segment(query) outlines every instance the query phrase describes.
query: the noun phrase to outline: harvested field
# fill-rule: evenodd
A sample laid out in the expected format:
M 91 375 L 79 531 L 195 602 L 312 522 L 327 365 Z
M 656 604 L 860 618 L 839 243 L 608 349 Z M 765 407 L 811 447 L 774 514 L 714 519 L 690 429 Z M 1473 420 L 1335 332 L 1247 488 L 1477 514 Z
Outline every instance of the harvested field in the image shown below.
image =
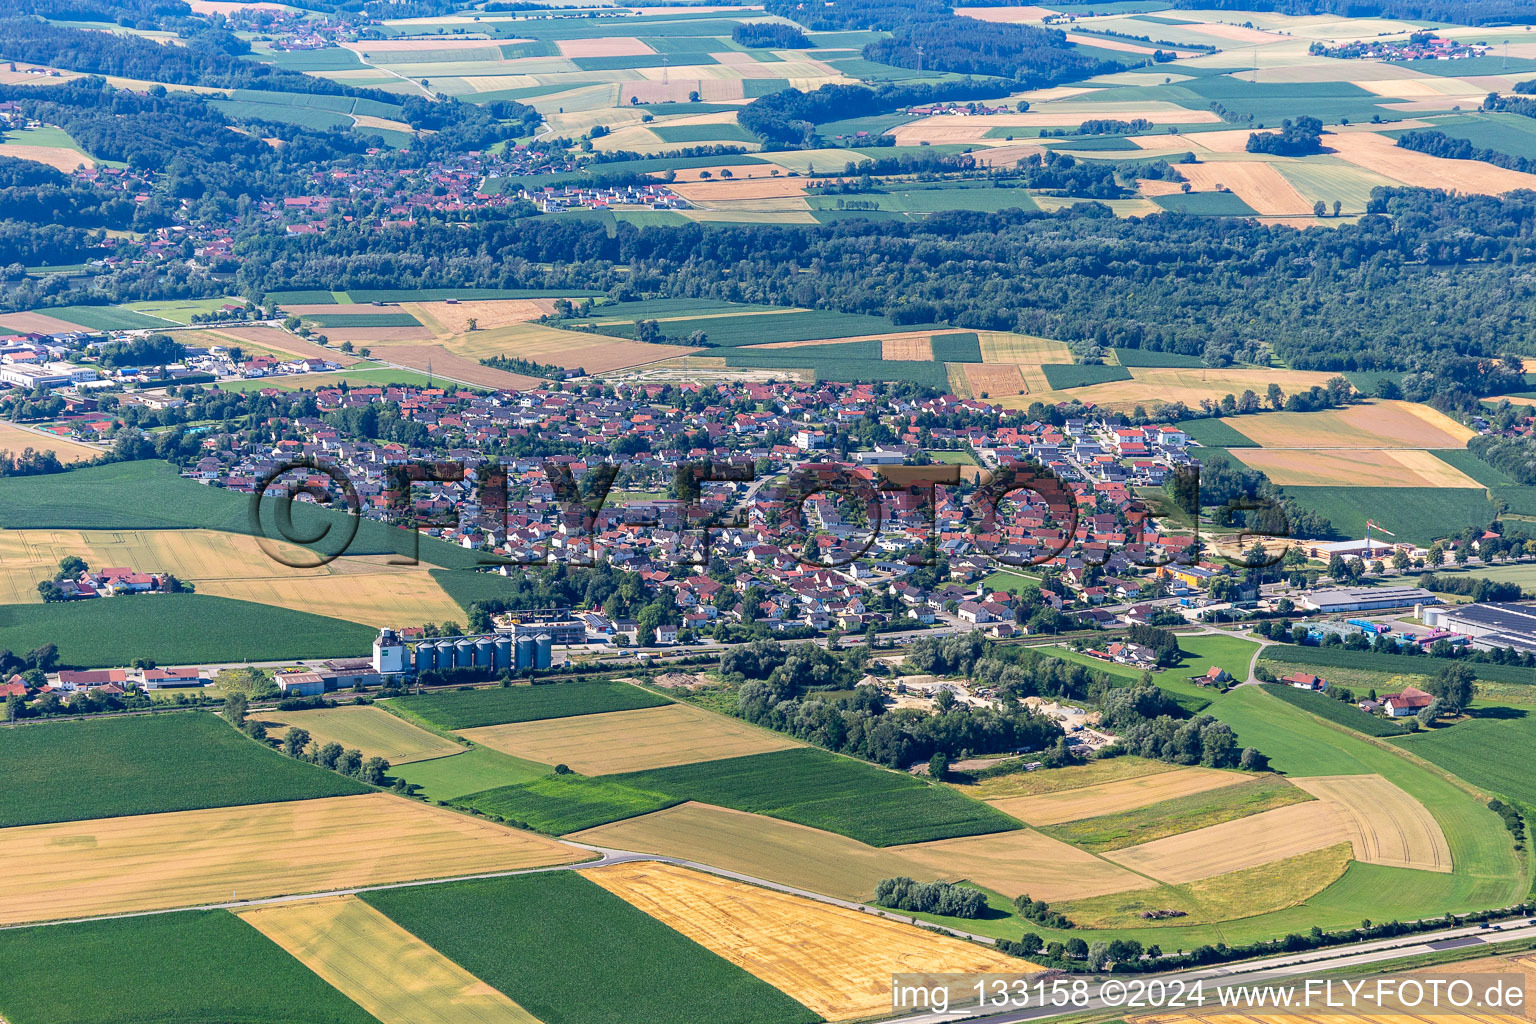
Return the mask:
M 676 183 L 672 186 L 674 192 L 691 202 L 698 203 L 715 202 L 727 200 L 752 200 L 782 198 L 803 198 L 808 179 L 781 177 L 762 177 L 744 180 L 730 180 L 696 181 L 688 183 Z
M 211 332 L 223 340 L 216 343 L 227 345 L 239 345 L 247 349 L 265 350 L 278 355 L 302 358 L 323 358 L 345 367 L 353 365 L 361 360 L 360 356 L 347 354 L 334 347 L 324 347 L 277 328 L 258 326 L 219 328 Z M 181 331 L 172 337 L 182 338 Z
M 1237 25 L 1210 23 L 1197 23 L 1178 27 L 1217 39 L 1251 45 L 1281 42 L 1285 39 L 1274 33 Z
M 935 115 L 894 127 L 887 133 L 894 137 L 897 145 L 1000 142 L 987 134 L 995 128 L 1075 127 L 1096 116 L 1111 116 L 1127 120 L 1142 118 L 1154 124 L 1219 123 L 1219 118 L 1210 110 L 1192 110 L 1168 104 L 1149 104 L 1122 110 L 1105 110 L 1099 115 L 1080 107 L 1073 109 L 1044 109 L 1024 113 L 1002 114 L 980 118 L 958 115 Z
M 1028 391 L 1017 365 L 998 363 L 967 363 L 959 365 L 966 381 L 973 394 L 978 397 L 985 395 L 989 398 L 1009 394 L 1023 394 Z
M 937 972 L 952 973 L 1019 972 L 1036 967 L 992 950 L 908 925 L 665 864 L 635 862 L 584 871 L 580 874 L 713 952 L 788 995 L 830 1021 L 851 1020 L 890 1012 L 890 975 L 899 972 Z
M 1269 163 L 1235 161 L 1231 162 L 1178 165 L 1178 171 L 1199 191 L 1220 191 L 1224 186 L 1260 214 L 1278 216 L 1300 216 L 1312 213 L 1313 205 Z
M 984 363 L 1071 363 L 1073 358 L 1067 345 L 1059 341 L 1008 332 L 978 332 Z
M 1344 818 L 1356 860 L 1367 863 L 1442 872 L 1452 872 L 1452 856 L 1446 839 L 1438 822 L 1423 804 L 1380 775 L 1312 776 L 1293 780 L 1297 786 L 1336 807 Z
M 1350 162 L 1412 187 L 1444 189 L 1464 193 L 1495 195 L 1519 189 L 1536 189 L 1536 175 L 1503 169 L 1480 161 L 1446 159 L 1397 147 L 1394 140 L 1378 134 L 1361 132 L 1326 136 L 1325 145 Z
M 650 55 L 656 52 L 653 48 L 638 39 L 630 37 L 610 37 L 603 38 L 560 40 L 554 41 L 561 55 L 568 58 L 615 57 Z
M 1475 432 L 1430 407 L 1414 403 L 1379 399 L 1345 408 L 1308 413 L 1276 412 L 1247 417 L 1231 422 L 1242 433 L 1263 447 L 1311 449 L 1364 448 L 1452 449 L 1464 447 Z
M 1180 883 L 1241 870 L 1332 845 L 1350 838 L 1344 815 L 1338 809 L 1322 800 L 1292 805 L 1105 854 L 1106 858 L 1167 883 Z
M 1053 391 L 1042 375 L 1038 392 L 1026 369 L 1026 383 L 1030 385 L 1031 393 L 1027 398 L 1001 401 L 1006 407 L 1023 407 L 1034 401 L 1050 403 L 1076 399 L 1117 410 L 1129 411 L 1139 404 L 1153 411 L 1161 403 L 1182 402 L 1192 407 L 1198 405 L 1202 398 L 1218 399 L 1228 393 L 1239 395 L 1249 388 L 1262 395 L 1270 383 L 1279 384 L 1286 393 L 1324 384 L 1331 375 L 1327 373 L 1248 367 L 1206 368 L 1137 368 L 1130 369 L 1133 380 L 1108 382 L 1062 391 Z
M 383 355 L 392 363 L 425 372 L 429 370 L 440 376 L 468 384 L 505 390 L 526 390 L 541 386 L 543 382 L 537 378 L 505 371 L 482 365 L 477 361 L 448 352 L 440 345 L 391 345 Z
M 445 335 L 454 335 L 466 332 L 469 318 L 477 321 L 477 330 L 486 330 L 536 320 L 555 311 L 554 299 L 493 299 L 489 300 L 460 300 L 453 302 L 410 302 L 401 304 L 401 308 L 438 333 Z
M 883 339 L 881 343 L 881 358 L 886 361 L 906 361 L 927 362 L 932 361 L 934 356 L 930 336 L 892 337 Z
M 58 437 L 45 431 L 30 430 L 9 422 L 0 422 L 0 451 L 9 451 L 19 456 L 27 447 L 42 451 L 52 451 L 62 463 L 69 464 L 91 460 L 103 454 L 104 450 L 75 442 L 66 438 Z
M 393 765 L 439 758 L 464 752 L 465 747 L 412 724 L 377 707 L 356 705 L 297 711 L 262 711 L 251 715 L 266 724 L 270 735 L 278 735 L 291 726 L 307 730 L 315 743 L 337 742 L 345 748 L 358 748 L 365 758 L 375 756 L 382 757 Z
M 1090 761 L 1086 764 L 1035 772 L 1006 775 L 959 787 L 967 796 L 985 801 L 1081 789 L 1119 780 L 1136 778 L 1177 770 L 1177 766 L 1133 756 L 1123 756 L 1118 758 Z
M 347 997 L 385 1024 L 539 1024 L 538 1020 L 504 994 L 479 979 L 357 897 L 349 896 L 260 907 L 238 915 Z
M 1121 866 L 1030 829 L 1012 832 L 895 847 L 896 852 L 949 880 L 965 879 L 1011 898 L 1024 893 L 1051 902 L 1150 887 L 1156 883 Z
M 1026 23 L 1037 23 L 1057 12 L 1036 6 L 1021 6 L 1017 7 L 956 7 L 956 15 L 997 23 L 1017 24 Z
M 628 107 L 633 99 L 642 104 L 688 101 L 690 92 L 698 91 L 703 102 L 729 102 L 744 99 L 744 88 L 741 80 L 717 79 L 689 80 L 674 80 L 665 82 L 650 80 L 620 83 L 619 103 L 621 107 Z
M 372 345 L 377 343 L 423 341 L 431 340 L 432 334 L 428 328 L 422 325 L 409 326 L 357 327 L 324 328 L 319 331 L 334 345 L 349 341 L 356 346 Z
M 760 815 L 693 801 L 662 810 L 566 836 L 579 843 L 680 858 L 842 899 L 863 902 L 871 899 L 880 879 L 904 875 L 930 880 L 939 876 L 933 870 L 904 857 L 895 849 L 873 847 L 834 833 Z
M 27 160 L 41 163 L 67 174 L 80 167 L 93 168 L 97 165 L 91 157 L 77 150 L 67 148 L 13 143 L 7 143 L 0 147 L 0 155 L 22 160 Z
M 66 321 L 42 312 L 20 312 L 0 314 L 0 327 L 12 332 L 23 333 L 34 332 L 43 334 L 66 333 L 82 329 L 83 325 Z M 0 155 L 6 155 L 3 151 Z
M 497 355 L 506 355 L 560 366 L 568 370 L 583 369 L 590 374 L 642 365 L 699 351 L 688 346 L 656 345 L 589 333 L 563 330 L 533 323 L 519 323 L 496 329 L 456 335 L 442 343 L 447 351 L 464 358 L 477 360 Z M 391 348 L 390 356 L 399 350 Z
M 1435 456 L 1432 452 L 1419 450 L 1342 450 L 1320 451 L 1302 449 L 1246 448 L 1234 454 L 1242 463 L 1265 473 L 1275 484 L 1283 486 L 1355 486 L 1448 488 L 1472 488 L 1480 486 L 1477 482 Z
M 1177 194 L 1182 194 L 1182 185 L 1178 182 L 1148 179 L 1139 179 L 1137 183 L 1138 188 L 1142 195 L 1149 198 Z
M 749 178 L 783 177 L 783 170 L 774 165 L 766 163 L 756 164 L 726 164 L 675 170 L 675 182 L 680 183 L 698 182 L 703 179 L 699 175 L 707 173 L 713 178 L 718 178 L 721 171 L 729 170 L 734 180 Z
M 70 870 L 53 874 L 13 873 L 0 880 L 0 923 L 6 924 L 189 906 L 238 898 L 249 899 L 409 880 L 575 862 L 586 853 L 541 837 L 384 793 L 0 829 L 0 856 L 17 863 L 45 863 L 67 853 Z
M 717 760 L 799 747 L 800 743 L 727 717 L 680 704 L 461 730 L 463 737 L 501 752 L 549 764 L 566 764 L 584 775 L 606 775 Z
M 1195 767 L 1187 768 L 1042 795 L 991 799 L 987 802 L 1031 825 L 1050 825 L 1134 809 L 1167 800 L 1246 782 L 1252 777 L 1231 772 Z
M 228 578 L 196 583 L 199 593 L 285 608 L 301 608 L 309 612 L 381 627 L 402 621 L 446 621 L 462 615 L 463 611 L 423 566 L 412 567 L 386 566 L 387 556 L 343 556 L 324 567 L 331 574 L 314 576 L 283 575 L 298 572 L 269 561 L 264 578 Z

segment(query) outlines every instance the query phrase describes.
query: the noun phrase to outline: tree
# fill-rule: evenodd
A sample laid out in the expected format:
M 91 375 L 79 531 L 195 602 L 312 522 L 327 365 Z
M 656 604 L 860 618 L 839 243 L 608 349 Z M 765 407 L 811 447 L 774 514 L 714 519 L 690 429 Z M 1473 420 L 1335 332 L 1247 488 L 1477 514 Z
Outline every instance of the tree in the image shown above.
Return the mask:
M 1043 947 L 1043 941 L 1037 933 L 1026 932 L 1021 937 L 1017 945 L 1020 952 L 1029 955 L 1039 953 Z
M 466 319 L 466 330 L 472 332 L 478 330 L 478 319 L 473 317 Z
M 1470 704 L 1473 697 L 1475 677 L 1473 670 L 1461 662 L 1445 666 L 1427 685 L 1429 692 L 1442 702 L 1444 714 L 1458 714 Z
M 244 728 L 246 720 L 248 702 L 245 693 L 230 693 L 226 698 L 222 713 L 224 718 L 232 725 L 237 728 Z
M 1319 200 L 1314 203 L 1313 212 L 1315 217 L 1321 218 L 1326 216 L 1327 208 L 1324 201 Z
M 299 727 L 289 727 L 285 733 L 282 743 L 283 752 L 292 758 L 299 758 L 310 743 L 310 735 L 308 731 Z
M 1101 939 L 1092 943 L 1088 950 L 1087 957 L 1087 966 L 1092 971 L 1099 971 L 1103 969 L 1108 961 L 1108 944 Z
M 20 695 L 12 694 L 6 699 L 6 720 L 16 722 L 25 716 L 26 707 L 25 698 Z
M 77 556 L 69 555 L 60 560 L 58 570 L 53 577 L 55 581 L 75 578 L 88 570 L 88 565 L 83 559 Z
M 1248 747 L 1243 749 L 1239 759 L 1239 765 L 1243 770 L 1256 772 L 1267 770 L 1268 764 L 1268 758 L 1254 747 Z
M 1445 703 L 1439 698 L 1435 698 L 1424 708 L 1419 711 L 1416 716 L 1419 723 L 1423 726 L 1428 727 L 1446 711 Z
M 64 592 L 57 583 L 51 580 L 44 580 L 37 583 L 37 589 L 44 603 L 56 603 L 68 600 Z
M 335 770 L 349 776 L 356 776 L 361 768 L 363 760 L 360 750 L 354 749 L 347 749 L 342 753 L 335 766 Z
M 388 762 L 383 758 L 375 756 L 368 759 L 362 766 L 359 777 L 365 783 L 376 786 L 383 786 L 386 781 L 386 774 L 390 766 Z
M 315 763 L 320 766 L 328 769 L 335 770 L 344 752 L 344 748 L 338 743 L 331 741 L 320 746 L 316 752 Z
M 950 769 L 950 760 L 948 755 L 941 750 L 933 754 L 929 760 L 929 774 L 931 778 L 940 781 L 946 778 Z

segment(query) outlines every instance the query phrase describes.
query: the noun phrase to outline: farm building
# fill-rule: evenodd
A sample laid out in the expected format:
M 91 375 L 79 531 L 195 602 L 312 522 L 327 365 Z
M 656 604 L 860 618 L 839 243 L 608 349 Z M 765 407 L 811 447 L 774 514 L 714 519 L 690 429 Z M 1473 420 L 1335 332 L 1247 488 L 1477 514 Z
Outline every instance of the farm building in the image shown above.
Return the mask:
M 1510 648 L 1523 652 L 1536 652 L 1536 603 L 1485 603 L 1424 609 L 1420 614 L 1425 624 L 1435 629 L 1464 634 L 1472 638 L 1472 646 L 1483 650 Z
M 280 691 L 286 696 L 316 696 L 325 693 L 325 682 L 318 673 L 310 671 L 277 673 L 274 680 Z
M 1416 714 L 1431 704 L 1434 698 L 1428 693 L 1411 686 L 1398 693 L 1385 695 L 1381 701 L 1388 717 L 1407 717 Z
M 1438 604 L 1440 599 L 1428 591 L 1421 588 L 1403 587 L 1376 587 L 1372 588 L 1344 588 L 1320 591 L 1303 596 L 1299 601 L 1303 607 L 1327 613 L 1375 610 Z
M 1282 677 L 1280 681 L 1295 688 L 1319 691 L 1326 689 L 1328 684 L 1325 679 L 1309 673 L 1296 672 Z

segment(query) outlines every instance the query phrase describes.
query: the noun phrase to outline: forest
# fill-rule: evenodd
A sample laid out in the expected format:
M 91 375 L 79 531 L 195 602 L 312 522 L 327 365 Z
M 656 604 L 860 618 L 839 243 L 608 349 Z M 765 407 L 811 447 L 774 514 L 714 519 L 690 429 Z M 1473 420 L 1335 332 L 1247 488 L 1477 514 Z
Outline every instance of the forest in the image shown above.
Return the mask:
M 966 79 L 935 83 L 903 83 L 872 87 L 860 85 L 825 85 L 812 92 L 788 89 L 757 98 L 740 109 L 737 122 L 767 143 L 780 146 L 813 148 L 821 144 L 814 131 L 816 124 L 871 115 L 914 105 L 992 97 L 1007 89 L 1006 83 L 988 79 Z

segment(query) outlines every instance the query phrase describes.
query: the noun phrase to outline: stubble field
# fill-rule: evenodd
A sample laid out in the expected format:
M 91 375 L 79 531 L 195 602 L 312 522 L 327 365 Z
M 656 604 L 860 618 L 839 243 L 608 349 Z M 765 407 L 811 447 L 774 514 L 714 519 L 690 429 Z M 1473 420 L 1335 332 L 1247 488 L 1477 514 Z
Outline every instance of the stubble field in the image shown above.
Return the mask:
M 1250 867 L 1332 845 L 1349 838 L 1343 817 L 1334 807 L 1320 800 L 1278 808 L 1278 809 L 1108 853 L 1106 858 L 1167 883 L 1189 882 Z
M 1448 843 L 1438 823 L 1425 807 L 1401 789 L 1379 775 L 1348 775 L 1344 776 L 1321 776 L 1297 780 L 1295 784 L 1317 797 L 1334 805 L 1343 815 L 1357 861 L 1390 866 L 1445 872 L 1452 871 L 1452 858 Z
M 465 747 L 425 730 L 376 707 L 366 706 L 342 706 L 298 711 L 262 711 L 251 716 L 266 724 L 270 735 L 279 735 L 289 727 L 301 728 L 309 732 L 313 741 L 319 744 L 336 741 L 345 748 L 358 748 L 365 758 L 376 756 L 386 759 L 393 765 L 434 759 L 464 753 Z
M 1032 825 L 1043 826 L 1111 814 L 1142 807 L 1167 800 L 1247 782 L 1250 777 L 1236 773 L 1196 767 L 1187 767 L 1139 777 L 1035 796 L 989 798 L 986 802 Z
M 1049 901 L 1073 899 L 1148 887 L 1156 883 L 1116 864 L 1030 829 L 897 847 L 899 853 L 944 878 L 955 881 L 962 878 L 1012 898 L 1024 893 Z

